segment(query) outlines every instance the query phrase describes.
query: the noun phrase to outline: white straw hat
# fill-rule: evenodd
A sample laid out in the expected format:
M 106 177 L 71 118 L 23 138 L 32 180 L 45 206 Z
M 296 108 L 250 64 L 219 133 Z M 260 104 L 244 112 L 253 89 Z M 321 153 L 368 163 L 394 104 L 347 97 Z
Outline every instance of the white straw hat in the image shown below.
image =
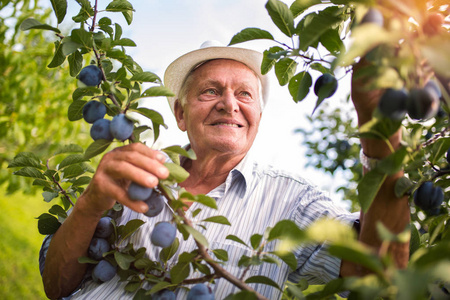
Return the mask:
M 214 41 L 207 41 L 201 45 L 200 49 L 192 51 L 180 57 L 171 63 L 166 70 L 164 76 L 164 85 L 177 95 L 174 97 L 167 97 L 172 111 L 174 111 L 174 104 L 179 95 L 178 95 L 187 75 L 196 67 L 203 62 L 214 59 L 230 59 L 243 63 L 255 72 L 261 81 L 262 91 L 262 99 L 261 103 L 262 109 L 267 104 L 269 93 L 269 79 L 267 75 L 261 75 L 261 65 L 263 57 L 263 54 L 257 51 L 243 48 L 223 46 L 220 42 Z

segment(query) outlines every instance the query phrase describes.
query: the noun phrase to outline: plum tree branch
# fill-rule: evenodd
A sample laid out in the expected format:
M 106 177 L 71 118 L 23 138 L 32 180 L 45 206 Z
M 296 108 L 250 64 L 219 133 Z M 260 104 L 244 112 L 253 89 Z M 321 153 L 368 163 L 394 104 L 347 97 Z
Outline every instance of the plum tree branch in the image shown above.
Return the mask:
M 199 253 L 203 258 L 209 266 L 210 265 L 214 270 L 216 278 L 220 278 L 220 277 L 225 279 L 242 290 L 245 290 L 253 292 L 259 300 L 268 300 L 264 296 L 260 294 L 253 289 L 242 281 L 230 273 L 221 266 L 219 264 L 215 263 L 213 258 L 209 255 L 205 246 L 197 241 L 194 237 L 194 239 L 198 248 Z M 176 212 L 183 220 L 186 225 L 193 228 L 193 224 L 190 219 L 187 218 L 182 208 L 177 208 Z M 165 189 L 159 188 L 164 197 L 170 201 L 173 197 L 168 195 Z

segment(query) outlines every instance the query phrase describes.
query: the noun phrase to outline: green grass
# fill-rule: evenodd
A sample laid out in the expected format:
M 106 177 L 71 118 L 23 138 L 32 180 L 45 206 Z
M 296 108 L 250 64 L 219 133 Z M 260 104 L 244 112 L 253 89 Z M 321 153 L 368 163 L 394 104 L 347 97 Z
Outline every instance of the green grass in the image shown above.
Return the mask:
M 47 212 L 50 205 L 44 202 L 41 195 L 32 196 L 19 193 L 11 195 L 0 195 L 0 298 L 5 300 L 8 299 L 47 299 L 43 290 L 39 269 L 38 256 L 43 237 L 38 231 L 36 218 L 43 212 Z M 0 186 L 3 191 L 5 190 L 5 186 Z

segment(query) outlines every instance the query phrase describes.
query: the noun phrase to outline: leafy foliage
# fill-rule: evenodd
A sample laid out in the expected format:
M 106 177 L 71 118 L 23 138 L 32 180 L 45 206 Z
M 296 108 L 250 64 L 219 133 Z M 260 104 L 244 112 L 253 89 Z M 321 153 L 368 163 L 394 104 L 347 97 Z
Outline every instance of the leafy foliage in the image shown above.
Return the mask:
M 133 133 L 124 143 L 140 142 L 140 133 L 152 129 L 154 141 L 158 139 L 160 126 L 166 126 L 160 113 L 139 106 L 139 100 L 145 97 L 174 95 L 162 83 L 158 75 L 145 71 L 127 54 L 126 47 L 136 47 L 135 42 L 123 36 L 122 26 L 107 17 L 100 17 L 101 9 L 89 1 L 77 1 L 81 11 L 71 19 L 79 26 L 65 33 L 60 27 L 67 15 L 67 0 L 52 0 L 51 4 L 57 21 L 56 27 L 48 24 L 50 11 L 32 18 L 16 17 L 19 10 L 26 16 L 33 12 L 25 5 L 13 10 L 17 25 L 11 40 L 1 35 L 4 42 L 5 83 L 1 93 L 6 102 L 2 110 L 8 113 L 0 122 L 5 125 L 0 132 L 19 153 L 4 159 L 17 176 L 34 179 L 33 184 L 42 188 L 44 202 L 60 201 L 38 217 L 38 229 L 41 234 L 51 234 L 56 231 L 90 180 L 91 164 L 115 142 L 97 140 L 88 145 L 84 140 L 78 145 L 33 144 L 28 141 L 37 137 L 32 128 L 43 127 L 44 121 L 35 119 L 40 112 L 37 105 L 28 104 L 35 95 L 39 104 L 49 93 L 70 101 L 54 101 L 44 115 L 47 120 L 54 109 L 58 116 L 46 128 L 46 133 L 58 124 L 56 135 L 69 129 L 80 135 L 82 109 L 89 100 L 101 101 L 106 107 L 108 119 L 122 113 L 134 121 Z M 142 220 L 132 220 L 118 227 L 114 218 L 123 208 L 118 204 L 106 214 L 113 217 L 114 234 L 109 239 L 113 249 L 102 256 L 117 268 L 122 281 L 127 281 L 126 291 L 136 292 L 136 298 L 144 297 L 165 289 L 176 290 L 194 282 L 189 277 L 192 271 L 202 274 L 195 282 L 206 282 L 222 277 L 244 290 L 226 299 L 263 298 L 247 285 L 253 283 L 263 284 L 283 290 L 285 299 L 322 299 L 347 290 L 354 300 L 381 297 L 408 299 L 439 295 L 439 290 L 450 282 L 448 272 L 449 234 L 448 195 L 437 213 L 427 214 L 412 207 L 413 225 L 396 236 L 379 224 L 378 233 L 383 242 L 379 254 L 358 242 L 352 229 L 332 220 L 320 220 L 303 231 L 292 221 L 282 220 L 263 234 L 253 234 L 247 242 L 231 234 L 226 238 L 239 243 L 252 254 L 240 257 L 238 265 L 245 275 L 251 267 L 265 263 L 276 264 L 285 263 L 293 269 L 297 267 L 292 250 L 306 243 L 328 243 L 331 255 L 363 265 L 373 274 L 359 278 L 340 278 L 326 284 L 321 291 L 304 296 L 305 282 L 280 287 L 270 278 L 259 276 L 237 278 L 223 269 L 222 263 L 228 261 L 228 253 L 222 249 L 213 249 L 214 259 L 206 250 L 209 242 L 184 214 L 185 201 L 198 202 L 214 210 L 217 206 L 213 199 L 205 195 L 193 195 L 180 189 L 177 197 L 172 194 L 172 187 L 186 179 L 188 174 L 180 165 L 179 155 L 195 159 L 195 154 L 176 146 L 163 149 L 174 162 L 166 164 L 170 171 L 169 179 L 160 181 L 157 191 L 167 198 L 174 212 L 173 221 L 185 240 L 192 236 L 196 242 L 197 249 L 179 254 L 175 265 L 169 270 L 168 261 L 176 254 L 181 241 L 177 240 L 161 251 L 159 262 L 147 259 L 144 248 L 135 249 L 126 239 L 142 227 Z M 377 6 L 390 21 L 385 27 L 361 23 L 363 15 L 374 3 L 368 0 L 349 1 L 334 0 L 324 5 L 319 1 L 295 1 L 290 7 L 279 0 L 268 0 L 265 6 L 272 21 L 292 45 L 278 41 L 273 33 L 257 28 L 244 29 L 232 38 L 230 44 L 259 39 L 271 40 L 279 44 L 265 51 L 261 69 L 265 74 L 273 68 L 280 84 L 287 87 L 295 102 L 303 101 L 310 92 L 314 77 L 319 73 L 334 75 L 339 70 L 349 73 L 354 62 L 364 55 L 370 64 L 354 76 L 368 79 L 372 88 L 407 87 L 423 86 L 431 76 L 435 76 L 443 87 L 443 110 L 447 113 L 450 100 L 447 85 L 449 58 L 442 49 L 450 50 L 447 27 L 439 26 L 424 30 L 429 14 L 442 12 L 440 1 L 429 1 L 428 10 L 424 1 L 415 1 L 412 6 L 403 1 L 392 2 Z M 421 182 L 431 180 L 444 189 L 448 187 L 448 164 L 443 157 L 450 145 L 448 134 L 448 116 L 434 118 L 430 124 L 407 119 L 403 122 L 389 120 L 377 114 L 357 131 L 351 117 L 342 117 L 342 111 L 336 108 L 329 115 L 325 108 L 329 90 L 316 92 L 315 118 L 310 117 L 311 122 L 320 121 L 319 138 L 308 141 L 313 165 L 333 174 L 339 168 L 352 173 L 352 180 L 358 183 L 356 195 L 352 186 L 346 187 L 346 194 L 366 212 L 384 178 L 404 167 L 406 176 L 397 183 L 397 195 L 412 194 Z M 405 133 L 403 146 L 378 164 L 377 168 L 363 176 L 357 161 L 358 145 L 347 138 L 355 136 L 385 140 L 400 127 Z M 411 262 L 407 269 L 398 271 L 386 250 L 392 242 L 406 242 L 411 237 Z M 79 71 L 87 64 L 96 64 L 103 73 L 100 86 L 89 87 L 75 84 Z M 127 0 L 113 0 L 102 9 L 108 12 L 120 13 L 129 26 L 133 19 L 133 5 Z M 53 75 L 36 82 L 29 82 L 23 72 L 20 57 L 26 54 L 37 73 Z M 25 48 L 17 52 L 12 51 L 16 39 L 24 44 L 36 41 L 43 47 L 30 49 L 52 51 L 52 56 L 41 56 Z M 202 221 L 232 226 L 225 216 L 214 216 Z M 88 257 L 80 257 L 79 262 L 95 265 L 99 262 Z M 279 246 L 276 251 L 266 252 L 266 245 L 275 241 Z M 15 101 L 19 89 L 26 92 L 26 101 Z M 69 122 L 60 121 L 62 108 L 67 109 Z M 153 127 L 140 124 L 140 117 L 150 121 Z M 53 39 L 45 38 L 43 32 L 54 33 Z M 72 88 L 71 100 L 66 91 L 68 86 Z M 143 82 L 152 84 L 142 92 Z M 152 286 L 150 290 L 143 289 L 145 282 Z M 432 134 L 424 140 L 423 132 Z M 2 33 L 8 27 L 2 23 Z M 349 44 L 343 43 L 349 38 L 353 41 Z M 44 48 L 42 41 L 51 44 Z

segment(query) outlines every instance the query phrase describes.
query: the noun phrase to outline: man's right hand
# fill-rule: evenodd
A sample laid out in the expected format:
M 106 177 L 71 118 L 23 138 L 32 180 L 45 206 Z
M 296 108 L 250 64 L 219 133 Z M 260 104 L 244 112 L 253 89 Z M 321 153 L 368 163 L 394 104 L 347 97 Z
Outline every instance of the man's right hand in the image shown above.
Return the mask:
M 87 201 L 86 205 L 92 210 L 103 213 L 106 210 L 112 208 L 116 201 L 126 206 L 135 211 L 143 213 L 147 211 L 148 207 L 143 201 L 134 201 L 129 198 L 127 194 L 127 188 L 132 181 L 146 187 L 153 188 L 157 186 L 160 179 L 164 179 L 168 177 L 169 173 L 168 169 L 163 165 L 166 158 L 161 152 L 150 148 L 141 143 L 134 143 L 121 147 L 117 148 L 105 154 L 98 166 L 97 170 L 85 191 L 82 198 Z

